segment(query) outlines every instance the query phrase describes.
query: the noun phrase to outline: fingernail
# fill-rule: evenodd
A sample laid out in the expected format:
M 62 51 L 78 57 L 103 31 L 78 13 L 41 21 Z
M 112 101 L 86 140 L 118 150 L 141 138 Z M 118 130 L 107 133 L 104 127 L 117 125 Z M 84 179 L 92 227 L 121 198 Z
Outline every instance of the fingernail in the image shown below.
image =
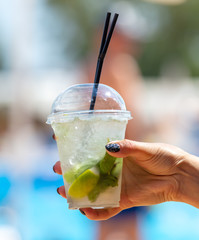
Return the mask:
M 52 136 L 52 137 L 56 142 L 57 139 L 55 135 L 54 133 Z
M 86 215 L 84 211 L 80 209 L 78 210 L 84 215 Z
M 55 172 L 55 168 L 54 170 L 55 164 L 53 167 L 53 171 Z
M 120 150 L 120 145 L 118 144 L 114 143 L 112 144 L 108 144 L 104 147 L 110 152 L 119 152 Z
M 60 196 L 59 188 L 57 188 L 57 192 Z

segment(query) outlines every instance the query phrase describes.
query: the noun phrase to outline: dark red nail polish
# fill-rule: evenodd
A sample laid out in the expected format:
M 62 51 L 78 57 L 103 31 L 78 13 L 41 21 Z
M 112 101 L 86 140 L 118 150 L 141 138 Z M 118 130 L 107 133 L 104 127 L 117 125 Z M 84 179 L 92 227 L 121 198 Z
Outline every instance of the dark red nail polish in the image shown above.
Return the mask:
M 60 196 L 59 188 L 57 188 L 57 192 Z

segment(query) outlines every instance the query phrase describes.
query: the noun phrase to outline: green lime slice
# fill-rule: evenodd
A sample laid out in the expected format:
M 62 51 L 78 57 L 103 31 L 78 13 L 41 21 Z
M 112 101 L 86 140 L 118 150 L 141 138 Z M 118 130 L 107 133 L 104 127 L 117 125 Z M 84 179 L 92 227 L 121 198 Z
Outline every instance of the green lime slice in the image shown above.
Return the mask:
M 80 175 L 88 169 L 92 168 L 95 164 L 96 166 L 96 161 L 91 161 L 88 163 L 83 163 L 79 164 L 74 167 L 70 169 L 66 172 L 63 175 L 64 179 L 70 184 Z
M 97 184 L 99 179 L 99 175 L 96 168 L 92 168 L 87 170 L 77 177 L 77 178 L 72 184 L 69 189 L 68 193 L 71 197 L 76 198 L 81 198 L 87 196 L 89 192 L 93 190 L 93 189 Z

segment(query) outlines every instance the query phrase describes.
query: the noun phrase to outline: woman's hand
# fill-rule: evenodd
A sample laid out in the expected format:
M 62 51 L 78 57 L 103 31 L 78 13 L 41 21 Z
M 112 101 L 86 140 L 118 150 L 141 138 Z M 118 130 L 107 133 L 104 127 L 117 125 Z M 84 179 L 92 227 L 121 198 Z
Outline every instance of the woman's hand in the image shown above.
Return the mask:
M 123 141 L 113 142 L 106 145 L 106 149 L 110 155 L 121 158 L 124 158 L 122 178 L 122 185 L 120 207 L 116 208 L 99 209 L 99 210 L 88 208 L 81 209 L 89 219 L 96 220 L 105 220 L 115 215 L 125 209 L 136 206 L 144 206 L 158 204 L 167 201 L 177 201 L 186 202 L 194 206 L 199 207 L 198 202 L 198 194 L 191 196 L 187 193 L 187 189 L 191 189 L 195 192 L 190 195 L 199 192 L 199 180 L 194 181 L 199 178 L 199 159 L 172 145 L 158 143 L 147 143 L 124 140 Z M 54 166 L 54 170 L 56 173 L 61 174 L 60 162 L 57 162 Z M 67 197 L 63 186 L 58 189 L 58 193 L 64 197 Z

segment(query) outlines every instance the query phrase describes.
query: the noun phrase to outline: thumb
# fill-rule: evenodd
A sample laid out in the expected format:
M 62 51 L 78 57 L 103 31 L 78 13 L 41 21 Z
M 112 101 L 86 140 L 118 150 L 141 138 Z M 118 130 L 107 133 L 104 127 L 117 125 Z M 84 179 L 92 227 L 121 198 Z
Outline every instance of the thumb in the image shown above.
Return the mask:
M 122 158 L 130 156 L 136 158 L 140 158 L 145 159 L 151 156 L 156 154 L 159 148 L 158 148 L 157 144 L 153 143 L 147 143 L 134 141 L 125 139 L 126 140 L 110 142 L 105 146 L 107 151 L 110 155 L 115 157 Z

